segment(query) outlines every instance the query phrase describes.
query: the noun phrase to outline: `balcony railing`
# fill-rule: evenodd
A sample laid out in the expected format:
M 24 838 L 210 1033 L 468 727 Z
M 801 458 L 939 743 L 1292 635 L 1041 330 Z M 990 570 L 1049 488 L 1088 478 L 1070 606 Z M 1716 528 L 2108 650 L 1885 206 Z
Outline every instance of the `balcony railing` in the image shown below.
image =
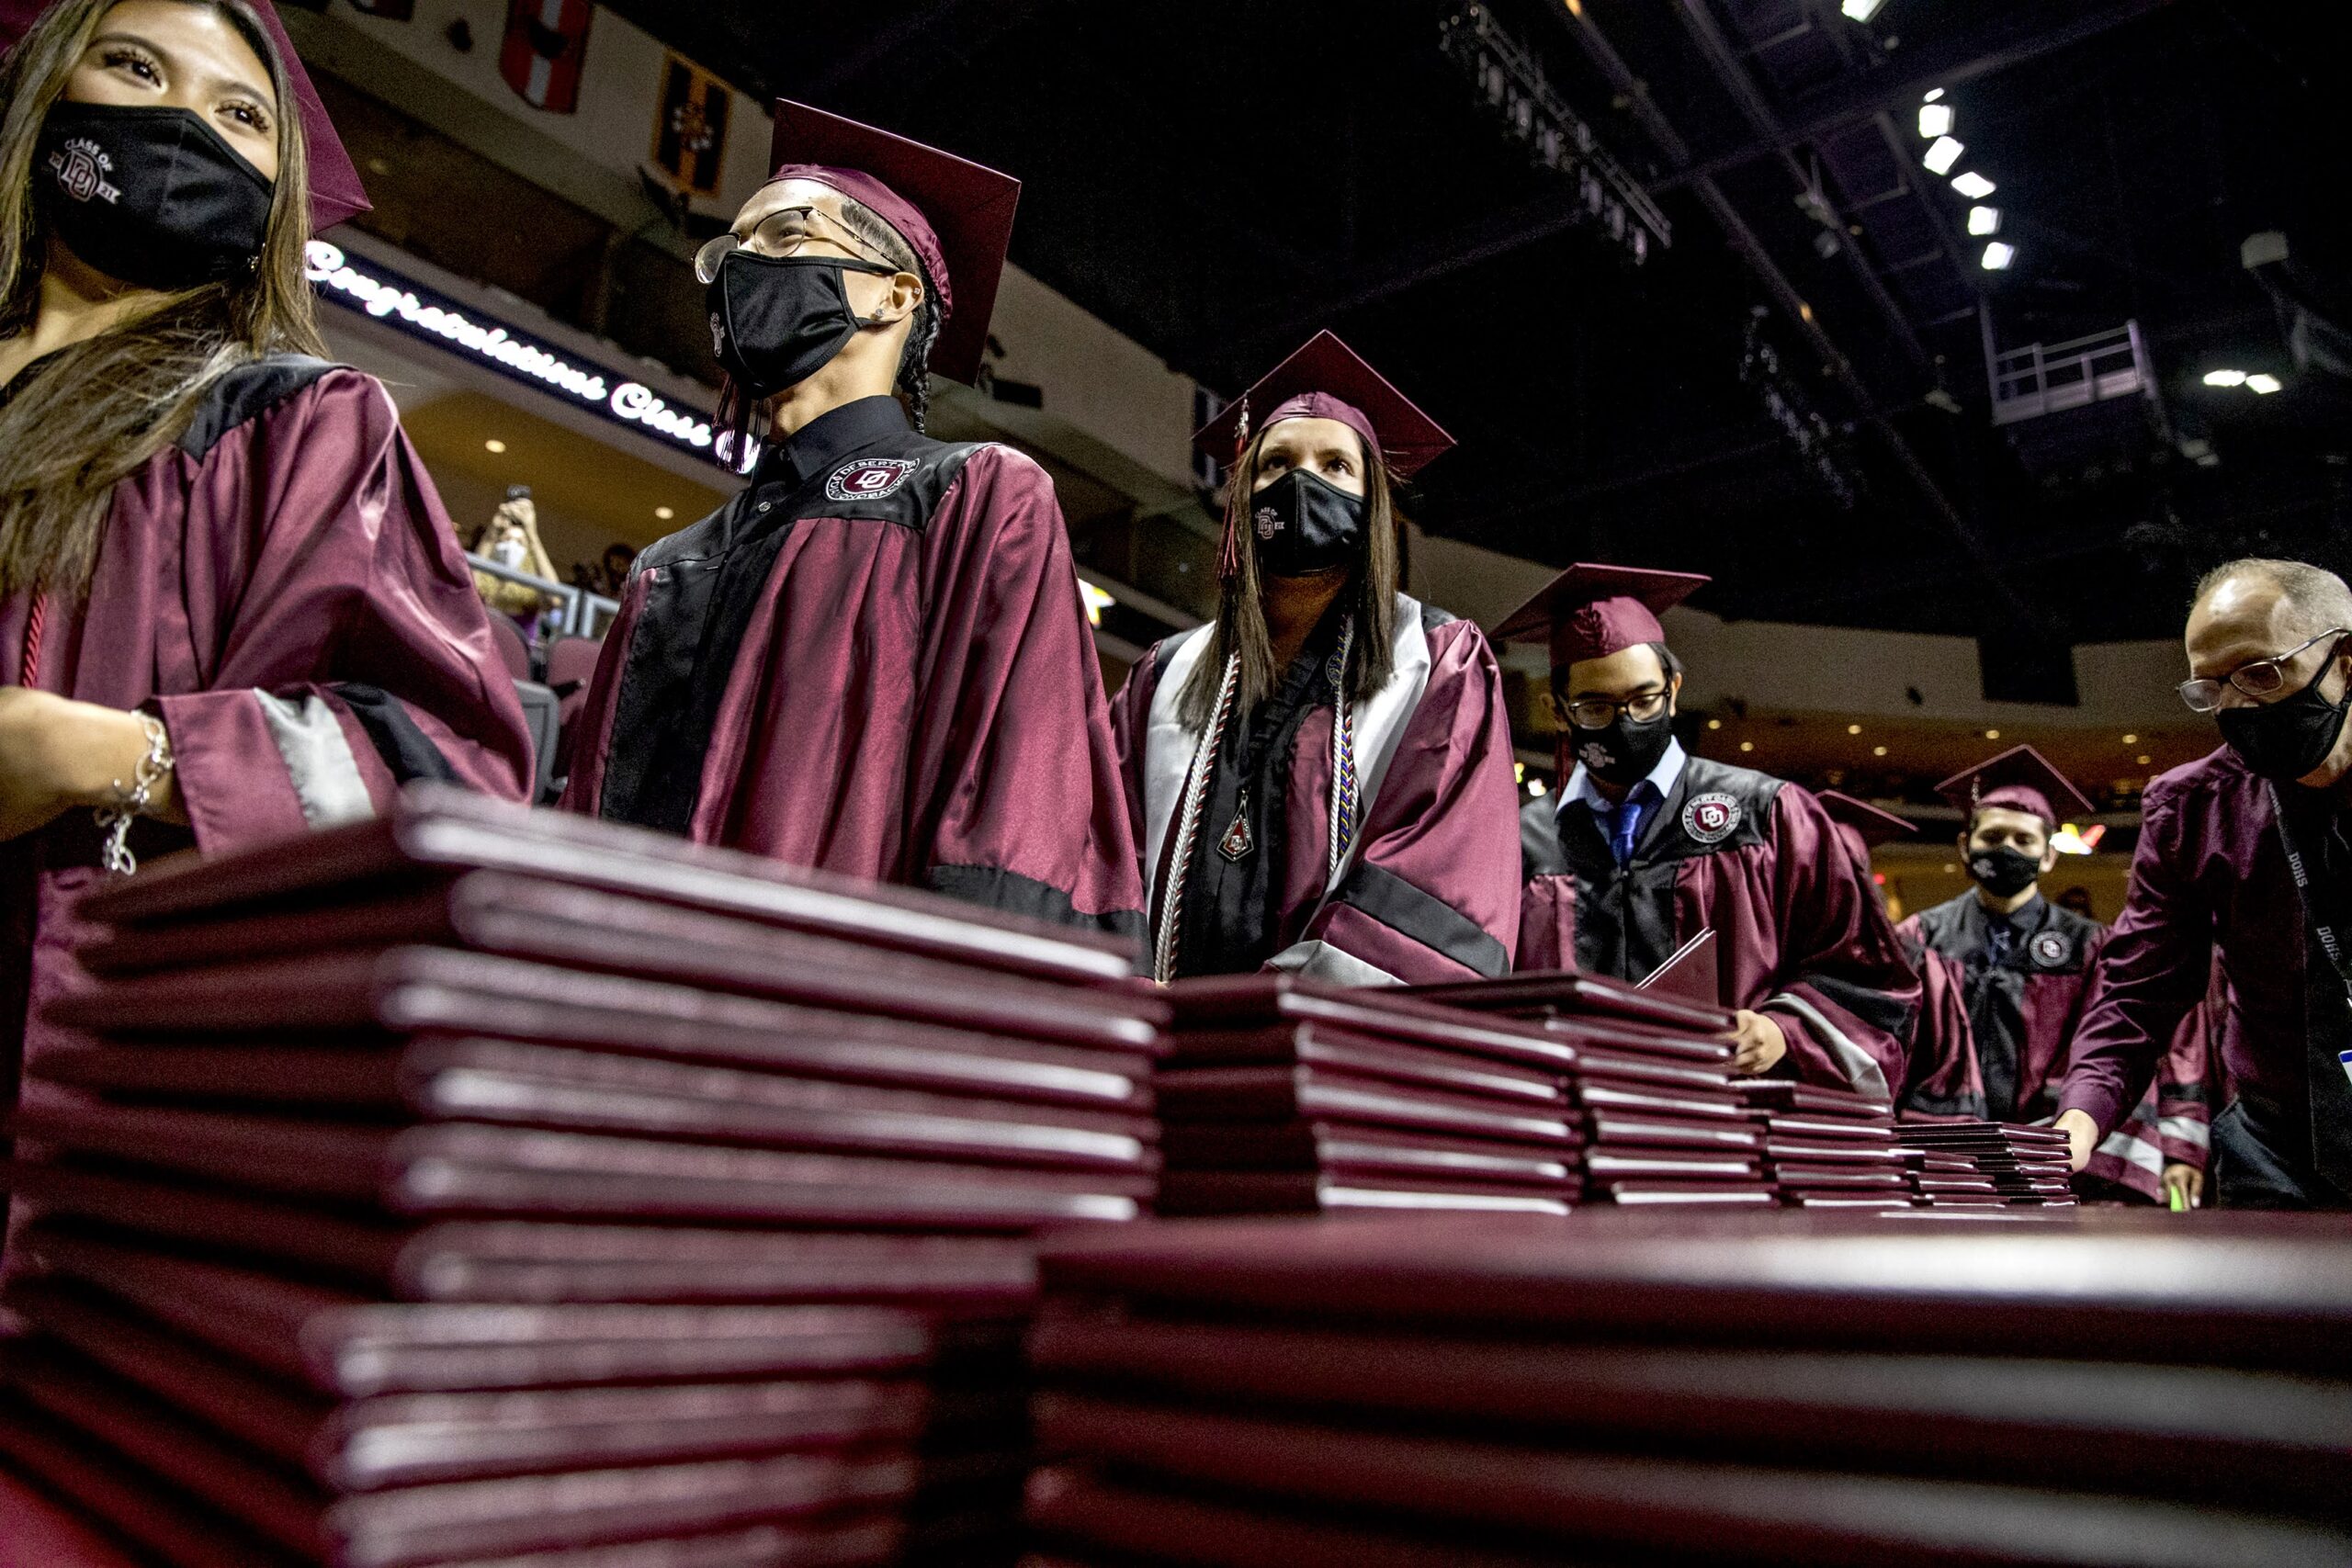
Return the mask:
M 2120 327 L 2064 343 L 2029 345 L 1995 355 L 1991 369 L 1994 424 L 1999 425 L 2125 397 L 2153 395 L 2153 375 L 2136 321 L 2127 321 Z

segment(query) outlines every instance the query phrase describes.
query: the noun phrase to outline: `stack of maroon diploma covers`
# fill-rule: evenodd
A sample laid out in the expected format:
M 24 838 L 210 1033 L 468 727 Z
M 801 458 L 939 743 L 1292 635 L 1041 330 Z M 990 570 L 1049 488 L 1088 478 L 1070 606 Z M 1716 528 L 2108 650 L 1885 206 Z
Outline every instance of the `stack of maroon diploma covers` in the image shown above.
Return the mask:
M 1958 1122 L 1907 1122 L 1897 1130 L 1900 1143 L 1935 1166 L 1918 1170 L 1914 1179 L 1926 1201 L 1939 1207 L 2071 1207 L 2076 1203 L 2071 1189 L 2071 1158 L 2067 1135 L 2053 1128 L 1980 1121 Z
M 1159 1163 L 1148 1081 L 1166 1005 L 1131 984 L 1125 953 L 1062 929 L 993 919 L 949 900 L 814 876 L 639 831 L 427 790 L 381 819 L 206 863 L 165 864 L 87 900 L 105 932 L 83 955 L 98 986 L 50 1012 L 90 1037 L 32 1061 L 7 1183 L 32 1221 L 12 1247 L 8 1303 L 40 1332 L 12 1348 L 0 1453 L 175 1564 L 656 1568 L 880 1562 L 1003 1547 L 1027 1461 L 1017 1342 L 1034 1299 L 1034 1230 L 1058 1222 L 1126 1221 L 1149 1205 Z
M 1896 1144 L 1896 1118 L 1889 1101 L 1854 1091 L 1820 1088 L 1787 1080 L 1753 1078 L 1743 1080 L 1737 1089 L 1764 1131 L 1767 1163 L 1783 1203 L 1800 1207 L 1854 1208 L 1910 1208 L 1915 1201 L 1909 1162 L 1923 1157 Z
M 1032 1339 L 1041 1469 L 1029 1489 L 1041 1562 L 1236 1568 L 1533 1568 L 1537 1564 L 1936 1564 L 1942 1568 L 2340 1564 L 2352 1559 L 2343 1489 L 2352 1416 L 2352 1222 L 2342 1216 L 2112 1212 L 2065 1224 L 1984 1225 L 1967 1217 L 1781 1210 L 1754 1214 L 1590 1207 L 1558 1222 L 1482 1216 L 1160 1223 L 1057 1239 L 1043 1262 L 1047 1298 Z
M 1585 1170 L 1589 1199 L 1630 1205 L 1724 1205 L 1770 1208 L 1777 1201 L 1766 1163 L 1765 1139 L 1728 1068 L 1733 1016 L 1724 1010 L 1673 995 L 1571 972 L 1531 972 L 1501 980 L 1415 988 L 1419 999 L 1525 1022 L 1576 1051 L 1573 1069 L 1566 1081 L 1587 1135 Z
M 1584 1126 L 1572 1089 L 1577 1051 L 1538 1026 L 1486 1019 L 1414 1000 L 1392 990 L 1339 988 L 1273 975 L 1185 979 L 1170 988 L 1177 1022 L 1155 1083 L 1165 1156 L 1160 1213 L 1182 1215 L 1428 1209 L 1564 1214 L 1581 1193 Z

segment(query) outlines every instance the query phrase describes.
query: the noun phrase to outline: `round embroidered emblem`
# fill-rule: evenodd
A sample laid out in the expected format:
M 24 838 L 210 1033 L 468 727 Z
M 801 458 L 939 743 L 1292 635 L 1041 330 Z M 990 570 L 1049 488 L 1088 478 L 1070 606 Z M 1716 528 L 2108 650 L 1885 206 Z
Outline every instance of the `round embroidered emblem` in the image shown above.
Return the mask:
M 1694 840 L 1702 844 L 1716 844 L 1730 835 L 1739 825 L 1742 816 L 1741 806 L 1732 795 L 1720 792 L 1709 792 L 1694 796 L 1687 802 L 1681 817 L 1681 824 L 1686 834 Z
M 2041 967 L 2054 969 L 2066 964 L 2073 955 L 2074 944 L 2071 939 L 2062 931 L 2045 931 L 2035 935 L 2029 943 L 2029 951 L 2033 961 Z
M 826 481 L 827 497 L 837 502 L 880 499 L 896 491 L 917 465 L 913 460 L 884 458 L 865 458 L 853 461 L 834 471 Z

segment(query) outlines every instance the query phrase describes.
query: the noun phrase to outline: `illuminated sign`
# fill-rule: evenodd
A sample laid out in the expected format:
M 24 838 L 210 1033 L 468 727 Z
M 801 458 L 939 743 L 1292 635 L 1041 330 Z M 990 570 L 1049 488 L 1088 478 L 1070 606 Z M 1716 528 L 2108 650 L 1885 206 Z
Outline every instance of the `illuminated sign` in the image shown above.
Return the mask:
M 370 316 L 452 352 L 474 358 L 511 378 L 593 412 L 615 423 L 718 462 L 710 422 L 673 407 L 650 388 L 593 365 L 579 362 L 504 325 L 482 319 L 452 300 L 322 240 L 308 242 L 305 275 L 324 299 Z

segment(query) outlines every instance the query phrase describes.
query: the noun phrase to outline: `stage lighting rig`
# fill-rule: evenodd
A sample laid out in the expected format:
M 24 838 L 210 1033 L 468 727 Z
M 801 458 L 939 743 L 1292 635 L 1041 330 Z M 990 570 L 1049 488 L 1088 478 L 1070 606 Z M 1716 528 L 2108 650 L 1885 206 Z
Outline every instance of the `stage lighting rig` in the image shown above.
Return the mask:
M 1671 225 L 1640 182 L 1601 147 L 1590 126 L 1569 107 L 1551 83 L 1537 57 L 1498 23 L 1484 5 L 1463 6 L 1442 24 L 1441 49 L 1475 87 L 1481 103 L 1502 121 L 1508 134 L 1525 147 L 1532 163 L 1574 182 L 1584 219 L 1623 247 L 1635 264 L 1643 262 L 1653 246 L 1663 248 L 1671 243 Z
M 1764 334 L 1769 311 L 1761 306 L 1752 309 L 1744 341 L 1740 374 L 1742 381 L 1756 390 L 1767 416 L 1783 434 L 1799 461 L 1842 511 L 1854 508 L 1862 483 L 1860 475 L 1850 467 L 1838 434 L 1815 406 L 1798 378 L 1785 369 L 1776 350 Z

